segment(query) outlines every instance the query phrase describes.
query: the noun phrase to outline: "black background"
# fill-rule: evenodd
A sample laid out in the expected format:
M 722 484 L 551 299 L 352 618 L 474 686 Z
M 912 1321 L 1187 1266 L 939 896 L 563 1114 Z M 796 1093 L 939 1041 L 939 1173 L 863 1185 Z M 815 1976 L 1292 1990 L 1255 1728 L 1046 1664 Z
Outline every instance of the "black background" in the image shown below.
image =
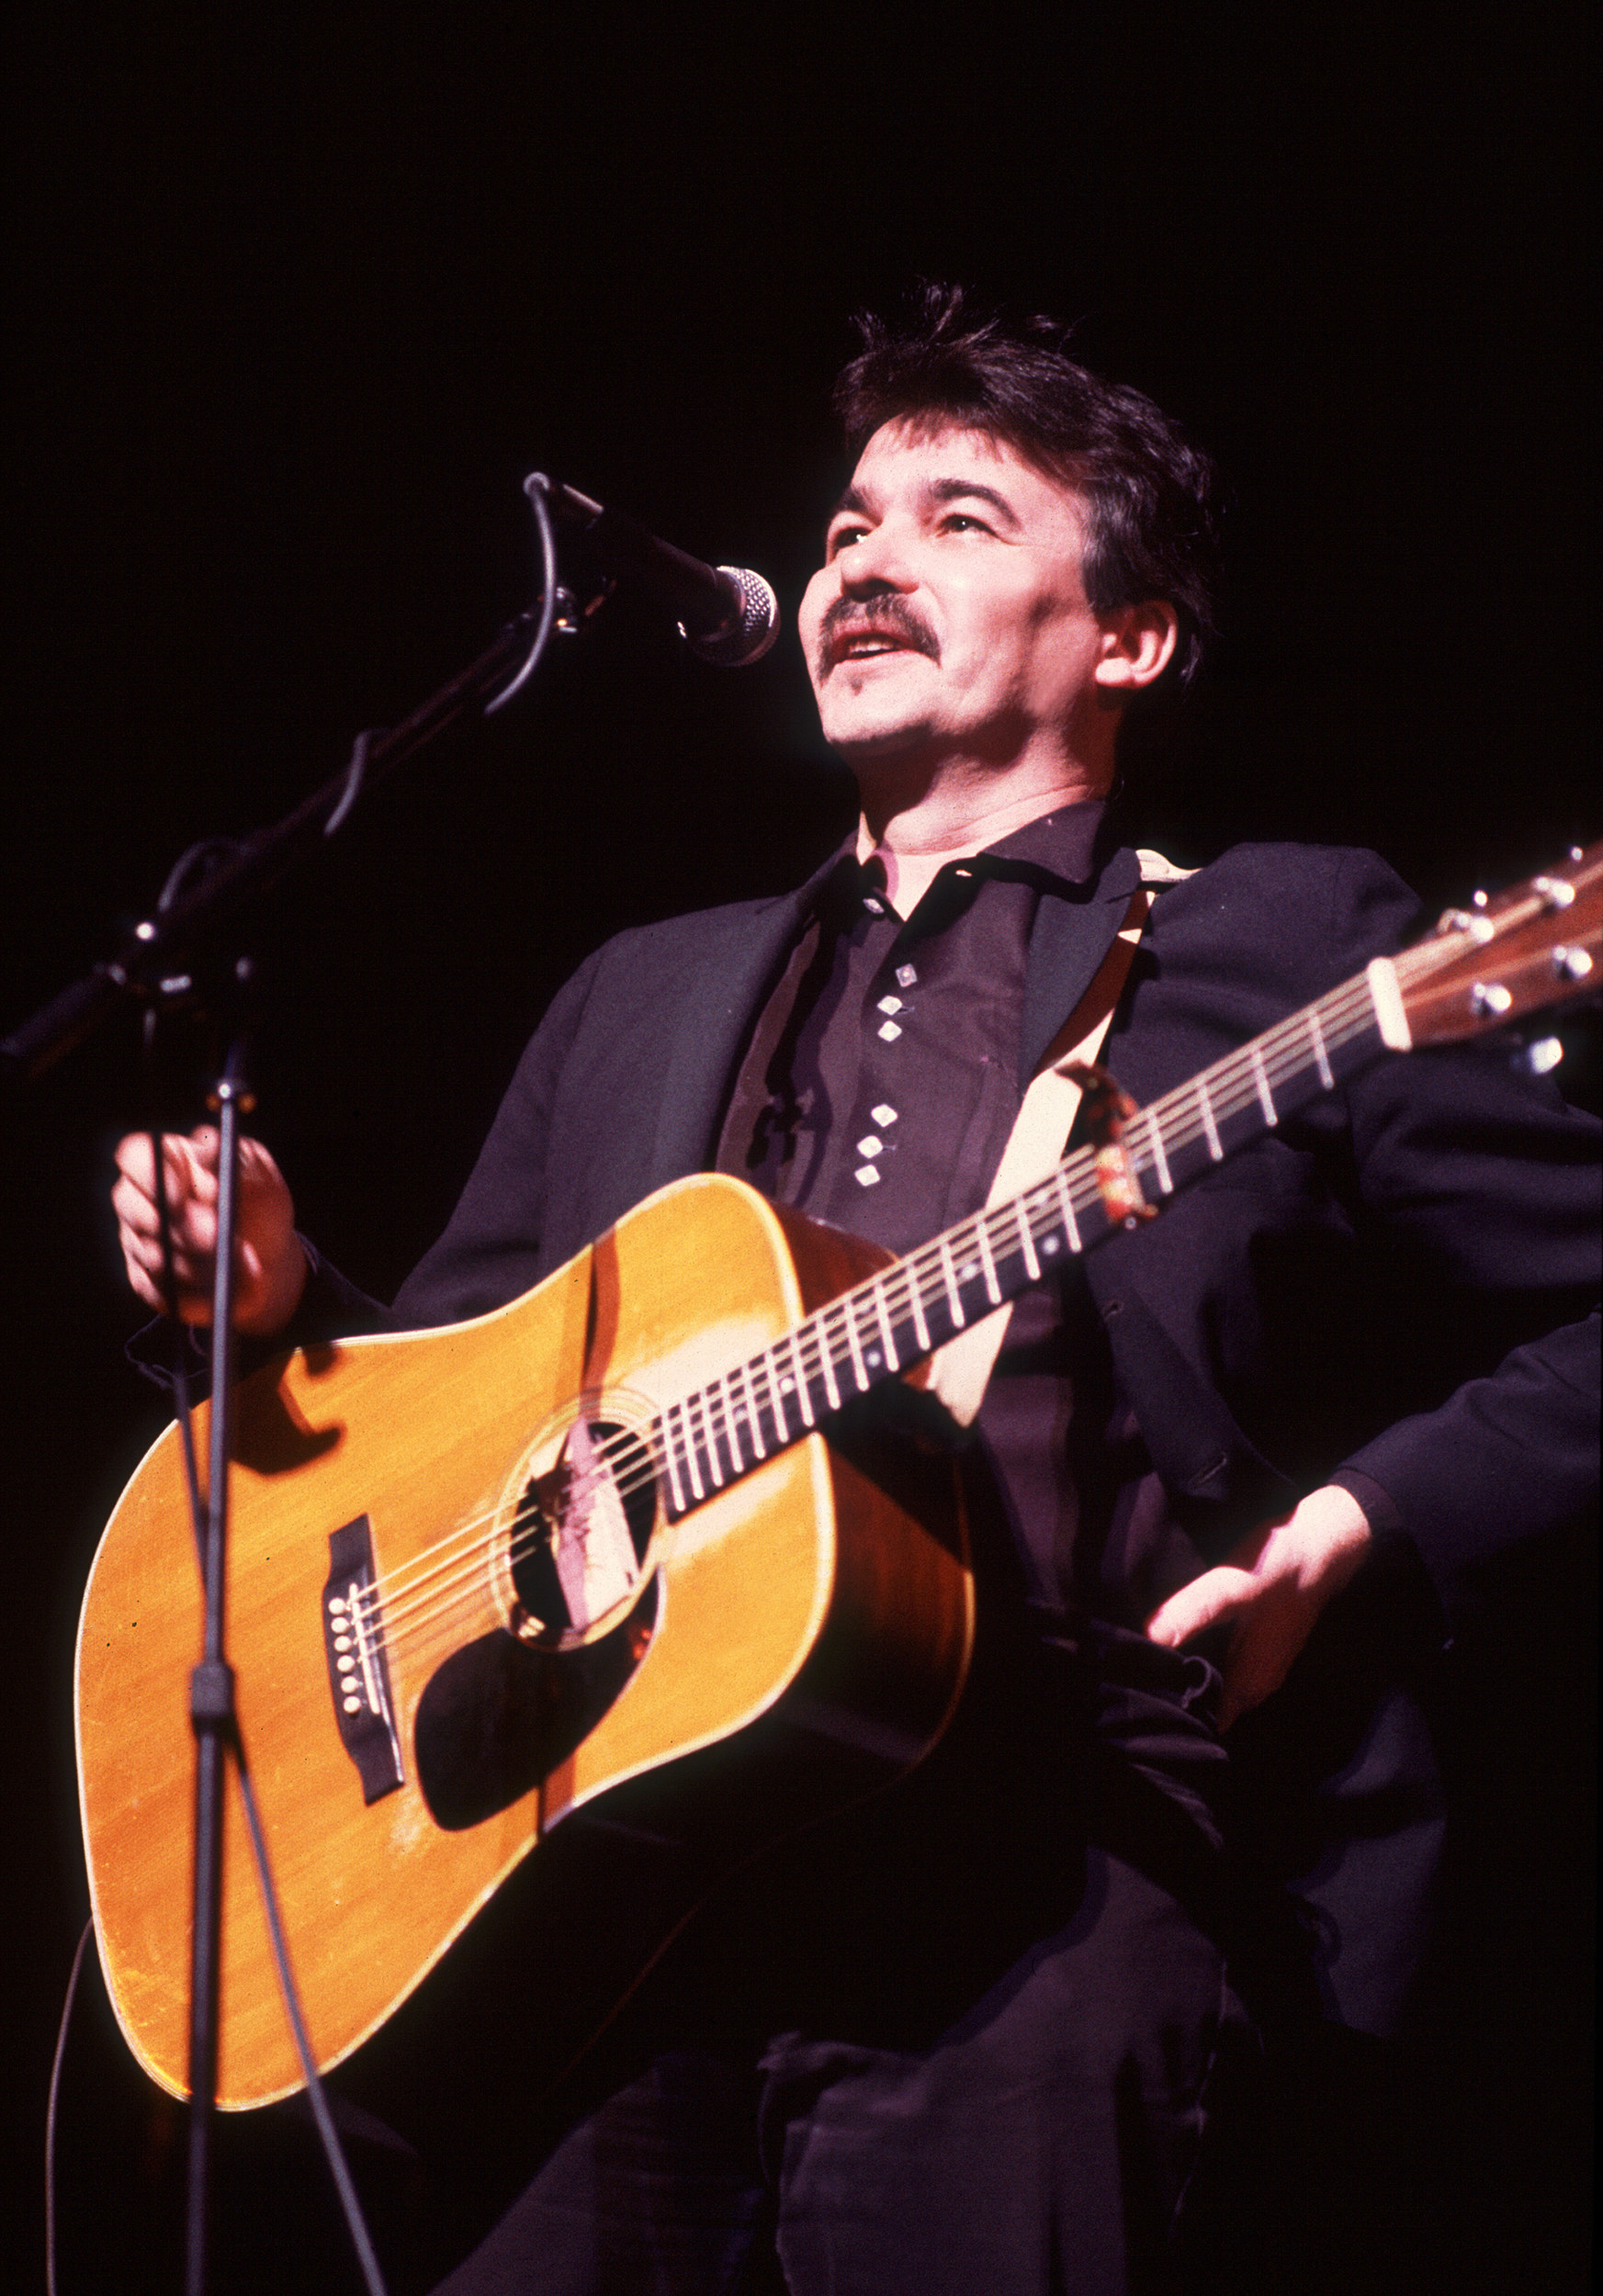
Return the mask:
M 26 6 L 11 33 L 8 534 L 0 1025 L 9 1026 L 110 947 L 192 838 L 264 824 L 336 768 L 358 726 L 390 722 L 479 649 L 529 588 L 524 472 L 552 467 L 704 556 L 762 567 L 793 613 L 841 467 L 826 400 L 857 305 L 890 301 L 921 271 L 1079 320 L 1084 356 L 1158 397 L 1223 463 L 1230 495 L 1225 634 L 1181 751 L 1155 787 L 1144 828 L 1185 861 L 1250 832 L 1374 844 L 1436 901 L 1521 874 L 1597 826 L 1586 745 L 1593 591 L 1583 9 L 1554 0 L 1482 16 L 1435 7 L 934 13 L 335 6 L 303 13 L 224 0 L 204 11 Z M 849 802 L 819 744 L 794 640 L 739 676 L 700 668 L 649 615 L 622 603 L 511 713 L 391 786 L 254 942 L 268 989 L 257 1039 L 258 1128 L 290 1170 L 303 1223 L 370 1289 L 390 1289 L 445 1219 L 517 1051 L 556 983 L 618 924 L 791 882 L 842 827 Z M 119 1355 L 131 1322 L 103 1204 L 110 1143 L 141 1109 L 131 1026 L 96 1042 L 0 1113 L 7 1289 L 8 1814 L 17 2218 L 28 2275 L 38 2272 L 41 2118 L 55 2013 L 85 1901 L 70 1753 L 71 1634 L 97 1527 L 160 1416 Z M 1533 1715 L 1536 1653 L 1580 1593 L 1571 1564 L 1522 1581 L 1527 1623 L 1487 1637 L 1458 1898 L 1428 2038 L 1441 2109 L 1427 2243 L 1482 2287 L 1572 2285 L 1585 2240 L 1588 1706 L 1577 1635 Z M 1596 1060 L 1579 1023 L 1571 1073 Z

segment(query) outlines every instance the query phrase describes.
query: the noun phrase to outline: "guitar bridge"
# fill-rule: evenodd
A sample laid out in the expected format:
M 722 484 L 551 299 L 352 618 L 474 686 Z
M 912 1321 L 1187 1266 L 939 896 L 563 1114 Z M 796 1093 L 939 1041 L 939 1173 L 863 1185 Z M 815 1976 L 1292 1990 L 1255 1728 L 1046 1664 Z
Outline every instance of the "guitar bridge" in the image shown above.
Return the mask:
M 374 1588 L 375 1573 L 368 1518 L 364 1514 L 330 1535 L 331 1572 L 322 1593 L 322 1627 L 331 1694 L 341 1739 L 361 1779 L 366 1803 L 369 1805 L 402 1784 L 404 1776 L 395 1725 L 381 1621 Z

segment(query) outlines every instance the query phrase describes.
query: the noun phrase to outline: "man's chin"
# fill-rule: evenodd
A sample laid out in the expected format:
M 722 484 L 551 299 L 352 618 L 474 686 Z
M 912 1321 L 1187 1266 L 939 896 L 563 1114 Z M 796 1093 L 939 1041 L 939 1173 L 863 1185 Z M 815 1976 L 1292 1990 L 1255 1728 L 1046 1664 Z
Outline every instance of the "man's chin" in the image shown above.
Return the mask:
M 854 768 L 909 758 L 930 746 L 935 730 L 927 720 L 887 713 L 882 715 L 856 708 L 841 712 L 822 711 L 821 723 L 825 739 L 842 760 Z

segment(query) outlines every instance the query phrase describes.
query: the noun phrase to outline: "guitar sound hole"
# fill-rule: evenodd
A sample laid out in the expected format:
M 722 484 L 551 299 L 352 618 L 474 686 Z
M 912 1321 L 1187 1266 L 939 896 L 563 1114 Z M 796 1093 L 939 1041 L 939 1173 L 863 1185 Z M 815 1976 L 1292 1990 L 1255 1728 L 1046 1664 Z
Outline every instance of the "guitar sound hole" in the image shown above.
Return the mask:
M 554 1467 L 525 1486 L 512 1526 L 508 1561 L 520 1611 L 512 1623 L 522 1640 L 548 1646 L 585 1631 L 630 1595 L 638 1585 L 656 1515 L 656 1488 L 650 1456 L 643 1441 L 625 1425 L 603 1420 L 576 1422 Z

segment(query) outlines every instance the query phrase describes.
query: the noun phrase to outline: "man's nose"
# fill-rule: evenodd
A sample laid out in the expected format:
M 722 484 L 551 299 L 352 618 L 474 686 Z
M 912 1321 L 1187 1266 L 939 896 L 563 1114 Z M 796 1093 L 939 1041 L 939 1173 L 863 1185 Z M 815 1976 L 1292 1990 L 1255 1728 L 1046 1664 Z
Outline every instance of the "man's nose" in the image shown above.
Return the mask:
M 846 595 L 862 598 L 891 591 L 905 592 L 917 588 L 918 578 L 899 537 L 888 524 L 883 524 L 862 535 L 856 543 L 839 553 L 837 560 L 842 590 Z

